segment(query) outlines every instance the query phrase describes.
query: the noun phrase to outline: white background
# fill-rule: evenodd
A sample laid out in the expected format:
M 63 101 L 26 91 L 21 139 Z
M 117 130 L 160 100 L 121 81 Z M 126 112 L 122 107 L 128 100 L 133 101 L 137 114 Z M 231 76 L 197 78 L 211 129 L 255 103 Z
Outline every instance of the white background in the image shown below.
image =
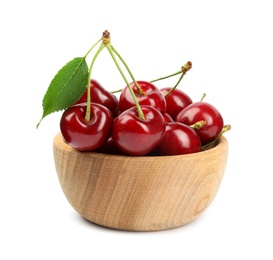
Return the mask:
M 57 1 L 10 0 L 1 2 L 0 7 L 1 46 L 0 51 L 1 85 L 0 120 L 1 154 L 0 169 L 0 259 L 216 259 L 273 259 L 272 241 L 273 225 L 272 201 L 273 197 L 272 142 L 272 68 L 273 53 L 272 27 L 273 21 L 271 0 L 248 1 L 183 1 L 179 0 L 135 1 L 106 0 L 102 1 Z M 223 115 L 225 122 L 232 125 L 232 130 L 225 134 L 229 142 L 229 158 L 223 181 L 215 200 L 203 215 L 189 225 L 166 231 L 143 233 L 116 231 L 96 226 L 83 220 L 70 206 L 62 193 L 55 171 L 52 152 L 52 139 L 59 130 L 59 120 L 61 113 L 54 113 L 43 120 L 38 130 L 35 128 L 42 114 L 41 101 L 52 78 L 63 65 L 75 57 L 82 56 L 98 40 L 105 29 L 110 31 L 114 47 L 121 53 L 137 79 L 149 80 L 176 72 L 188 60 L 193 61 L 193 68 L 184 78 L 179 86 L 197 102 L 205 91 L 207 101 L 215 105 Z M 92 74 L 106 88 L 112 90 L 124 87 L 124 82 L 106 50 L 98 58 Z M 163 86 L 173 86 L 177 78 L 159 83 Z

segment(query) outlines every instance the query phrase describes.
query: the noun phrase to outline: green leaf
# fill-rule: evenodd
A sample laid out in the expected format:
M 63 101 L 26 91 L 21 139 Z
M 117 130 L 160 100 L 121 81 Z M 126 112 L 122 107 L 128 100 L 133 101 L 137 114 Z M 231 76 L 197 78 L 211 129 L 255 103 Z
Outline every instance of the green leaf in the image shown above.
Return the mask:
M 60 69 L 51 82 L 44 96 L 42 103 L 43 109 L 43 113 L 42 117 L 40 121 L 37 125 L 37 128 L 44 117 L 54 112 L 66 109 L 76 102 L 82 95 L 86 88 L 88 76 L 88 67 L 86 62 L 85 57 L 77 57 L 72 60 Z

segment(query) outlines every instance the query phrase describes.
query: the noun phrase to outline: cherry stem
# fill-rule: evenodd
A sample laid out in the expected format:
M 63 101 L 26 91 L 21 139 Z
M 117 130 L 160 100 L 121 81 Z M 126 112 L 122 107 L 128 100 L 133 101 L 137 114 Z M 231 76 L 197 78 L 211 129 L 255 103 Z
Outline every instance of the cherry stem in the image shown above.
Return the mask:
M 123 72 L 117 61 L 114 53 L 111 46 L 110 41 L 109 42 L 105 44 L 105 45 L 109 52 L 118 69 L 126 83 L 133 98 L 137 108 L 139 118 L 143 120 L 145 120 L 145 117 L 143 112 L 140 106 L 136 96 L 131 86 Z
M 178 72 L 171 74 L 167 76 L 155 79 L 150 81 L 151 83 L 165 79 L 175 76 L 182 73 L 182 72 L 180 69 Z
M 216 142 L 217 142 L 224 133 L 230 130 L 231 130 L 231 125 L 225 125 L 219 135 L 212 141 L 207 144 L 206 144 L 201 147 L 201 151 L 202 151 L 215 147 Z
M 117 93 L 118 93 L 122 91 L 124 89 L 119 89 L 117 90 L 111 91 L 111 93 L 114 93 L 112 94 Z
M 105 46 L 103 43 L 102 43 L 97 51 L 94 56 L 91 62 L 91 64 L 89 70 L 87 82 L 87 106 L 86 110 L 85 119 L 86 121 L 90 121 L 91 109 L 91 74 L 93 67 L 94 64 L 96 59 L 101 51 L 102 51 Z
M 145 94 L 135 79 L 130 69 L 123 58 L 121 56 L 113 46 L 113 45 L 111 46 L 113 51 L 121 61 L 127 70 L 132 79 L 136 86 L 140 95 L 144 95 Z
M 150 81 L 151 83 L 165 79 L 175 76 L 182 73 L 185 74 L 186 74 L 186 72 L 192 68 L 192 62 L 190 61 L 188 61 L 184 66 L 183 65 L 179 71 L 169 75 L 155 79 Z M 183 77 L 181 78 L 180 79 L 177 85 L 178 85 L 181 80 Z
M 204 92 L 201 98 L 200 102 L 202 102 L 206 96 L 206 92 L 205 94 Z
M 173 88 L 172 88 L 166 93 L 164 97 L 166 98 L 166 97 L 174 91 L 179 84 L 183 78 L 185 74 L 185 73 L 182 72 L 182 74 L 178 81 Z
M 192 125 L 190 125 L 190 129 L 191 128 L 195 130 L 198 130 L 205 126 L 207 123 L 205 120 L 200 120 L 202 121 L 199 121 L 195 123 Z
M 183 65 L 181 69 L 182 75 L 180 77 L 178 81 L 173 88 L 168 91 L 165 95 L 165 98 L 171 93 L 174 91 L 181 81 L 188 70 L 189 71 L 192 67 L 192 62 L 188 61 L 184 66 Z
M 101 41 L 102 41 L 102 38 L 100 38 L 87 52 L 84 56 L 85 59 L 88 55 L 97 44 Z

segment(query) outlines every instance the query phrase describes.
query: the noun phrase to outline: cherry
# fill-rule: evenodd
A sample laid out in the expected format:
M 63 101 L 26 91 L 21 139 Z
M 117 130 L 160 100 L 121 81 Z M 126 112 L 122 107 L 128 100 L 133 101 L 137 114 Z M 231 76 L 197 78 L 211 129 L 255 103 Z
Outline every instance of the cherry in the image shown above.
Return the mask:
M 62 115 L 60 125 L 61 132 L 66 143 L 77 150 L 82 151 L 96 150 L 106 142 L 110 136 L 113 122 L 113 118 L 112 114 L 109 109 L 99 104 L 93 103 L 91 105 L 90 120 L 87 121 L 85 118 L 87 108 L 85 104 L 81 104 L 69 107 Z
M 192 125 L 198 121 L 202 120 L 206 121 L 206 125 L 204 127 L 195 130 L 200 137 L 202 145 L 204 145 L 212 141 L 219 135 L 223 128 L 223 119 L 219 111 L 212 105 L 206 102 L 201 101 L 197 102 L 191 104 L 181 111 L 176 117 L 175 121 L 183 123 L 187 125 Z
M 118 114 L 118 99 L 115 95 L 103 88 L 103 87 L 97 80 L 93 79 L 92 78 L 90 82 L 91 100 L 92 102 L 100 104 L 106 106 L 112 113 L 115 118 Z M 87 102 L 87 95 L 88 91 L 86 88 L 86 90 L 81 97 L 76 103 L 77 104 L 83 103 Z
M 110 137 L 105 144 L 104 144 L 95 151 L 97 152 L 106 154 L 123 155 L 125 154 L 119 149 L 117 147 L 114 143 L 112 136 L 110 136 Z
M 164 137 L 160 144 L 156 149 L 154 154 L 161 155 L 176 155 L 193 153 L 200 152 L 201 148 L 201 143 L 200 138 L 196 131 L 187 125 L 183 124 L 179 122 L 171 122 L 166 124 L 166 128 Z
M 158 110 L 153 107 L 145 105 L 142 105 L 141 108 L 144 115 L 146 119 L 141 119 L 138 115 L 138 111 L 136 107 L 133 107 L 128 109 L 115 118 L 113 126 L 112 134 L 115 145 L 121 150 L 125 153 L 129 155 L 143 155 L 147 154 L 153 150 L 161 141 L 164 135 L 165 129 L 166 124 L 163 116 Z
M 166 114 L 165 112 L 164 117 L 166 123 L 170 122 L 174 122 L 173 118 L 167 113 Z
M 176 89 L 165 87 L 167 88 L 164 88 L 160 89 L 161 93 L 165 96 L 166 102 L 166 113 L 170 114 L 170 116 L 174 119 L 175 119 L 178 113 L 186 107 L 192 103 L 192 99 L 184 92 L 176 88 Z
M 160 111 L 163 115 L 165 113 L 166 107 L 166 102 L 164 97 L 158 88 L 153 84 L 149 82 L 145 81 L 137 81 L 137 82 L 139 86 L 142 90 L 143 94 L 139 93 L 139 91 L 135 83 L 134 82 L 130 83 L 130 85 L 134 92 L 137 98 L 140 105 L 148 105 L 153 107 Z M 120 95 L 119 102 L 119 109 L 121 113 L 129 108 L 130 108 L 135 106 L 135 102 L 129 89 L 127 85 L 122 91 Z

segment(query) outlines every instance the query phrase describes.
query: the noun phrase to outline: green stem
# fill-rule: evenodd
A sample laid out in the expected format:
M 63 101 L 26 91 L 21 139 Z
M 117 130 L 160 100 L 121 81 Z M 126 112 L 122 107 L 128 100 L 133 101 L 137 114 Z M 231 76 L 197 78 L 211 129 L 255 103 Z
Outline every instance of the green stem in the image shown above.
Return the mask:
M 97 51 L 94 56 L 91 63 L 89 70 L 87 82 L 87 105 L 85 119 L 86 121 L 90 121 L 91 107 L 91 88 L 91 74 L 95 61 L 99 54 L 105 46 L 103 43 L 102 43 Z
M 151 83 L 165 79 L 169 78 L 176 75 L 183 73 L 182 72 L 180 69 L 178 72 L 171 74 L 167 76 L 155 79 L 150 81 Z
M 143 120 L 145 120 L 145 117 L 137 99 L 137 98 L 131 86 L 122 70 L 117 61 L 111 46 L 110 42 L 109 42 L 106 44 L 105 45 L 109 52 L 118 69 L 126 83 L 133 98 L 137 108 L 139 118 Z
M 207 123 L 205 120 L 200 120 L 202 121 L 199 121 L 195 123 L 194 124 L 189 126 L 189 127 L 193 129 L 198 130 L 205 126 Z
M 84 56 L 85 59 L 88 55 L 97 44 L 101 41 L 103 40 L 101 39 L 97 41 L 87 52 Z
M 202 102 L 206 96 L 206 92 L 205 94 L 204 92 L 201 98 L 200 102 Z
M 192 67 L 192 63 L 193 62 L 189 61 L 185 64 L 183 64 L 185 65 L 181 67 L 181 71 L 180 69 L 179 71 L 164 77 L 163 77 L 150 81 L 151 83 L 157 81 L 161 80 L 177 75 L 181 73 L 186 74 L 186 72 L 190 70 Z M 179 85 L 179 82 L 180 82 L 182 78 L 180 80 L 178 83 Z
M 183 78 L 184 76 L 186 74 L 182 72 L 182 74 L 178 81 L 173 88 L 168 91 L 165 95 L 165 99 L 173 90 L 177 89 L 176 88 L 179 84 Z
M 185 64 L 184 63 L 184 67 L 183 65 L 181 69 L 182 74 L 175 86 L 171 89 L 170 90 L 165 96 L 166 97 L 177 87 L 183 78 L 184 76 L 187 72 L 188 71 L 192 68 L 192 63 L 193 62 L 189 61 Z
M 132 79 L 136 86 L 138 90 L 140 95 L 144 95 L 145 94 L 135 79 L 130 69 L 124 60 L 121 56 L 113 46 L 111 46 L 113 51 L 121 61 L 127 70 Z
M 204 144 L 201 148 L 201 151 L 207 150 L 214 147 L 216 143 L 224 133 L 230 130 L 231 130 L 231 125 L 225 125 L 220 133 L 216 138 L 216 139 L 205 145 Z
M 112 94 L 117 93 L 118 93 L 122 91 L 124 89 L 119 89 L 117 90 L 111 91 L 111 93 L 114 93 Z

